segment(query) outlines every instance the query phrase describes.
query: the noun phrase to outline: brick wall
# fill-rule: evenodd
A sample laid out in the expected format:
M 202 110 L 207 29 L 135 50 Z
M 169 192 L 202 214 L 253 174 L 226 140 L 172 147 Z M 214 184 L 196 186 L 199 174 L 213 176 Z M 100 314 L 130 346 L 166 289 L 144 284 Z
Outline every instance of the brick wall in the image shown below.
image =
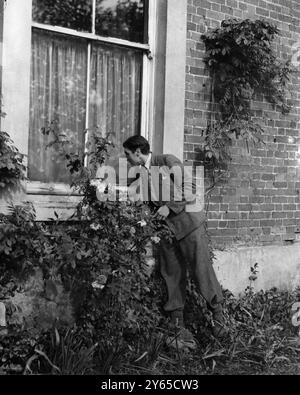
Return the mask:
M 300 237 L 300 116 L 300 65 L 299 72 L 292 77 L 289 94 L 294 104 L 292 112 L 284 116 L 279 112 L 274 111 L 271 105 L 260 98 L 254 103 L 255 117 L 263 119 L 265 129 L 264 140 L 266 144 L 250 148 L 249 153 L 244 142 L 239 140 L 234 142 L 231 151 L 232 159 L 229 182 L 217 187 L 214 191 L 209 204 L 209 229 L 216 244 L 264 244 L 282 242 L 291 242 Z M 203 140 L 202 131 L 206 127 L 209 114 L 210 82 L 209 76 L 203 62 L 205 48 L 200 36 L 209 29 L 219 27 L 222 20 L 228 18 L 257 19 L 262 17 L 277 25 L 281 32 L 276 44 L 277 55 L 283 59 L 291 59 L 293 52 L 292 46 L 300 39 L 300 0 L 188 0 L 187 64 L 186 75 L 185 136 L 184 152 L 185 159 L 197 163 L 200 159 L 198 151 Z

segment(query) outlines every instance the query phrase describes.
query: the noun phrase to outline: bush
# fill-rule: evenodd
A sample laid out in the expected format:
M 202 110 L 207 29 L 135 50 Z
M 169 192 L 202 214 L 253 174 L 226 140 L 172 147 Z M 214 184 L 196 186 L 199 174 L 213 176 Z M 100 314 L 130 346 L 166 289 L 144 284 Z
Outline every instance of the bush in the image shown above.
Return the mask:
M 25 172 L 26 168 L 23 164 L 24 155 L 22 155 L 14 145 L 8 134 L 6 132 L 0 131 L 0 193 L 7 192 L 20 188 L 20 181 L 25 179 Z
M 84 160 L 78 156 L 66 155 L 73 178 L 73 184 L 83 196 L 82 201 L 78 206 L 76 212 L 69 221 L 62 222 L 57 214 L 55 219 L 47 223 L 36 223 L 34 207 L 29 204 L 25 206 L 11 206 L 9 215 L 1 215 L 0 240 L 0 270 L 2 289 L 2 297 L 5 299 L 13 295 L 18 283 L 17 278 L 24 277 L 36 268 L 41 268 L 48 286 L 52 287 L 55 293 L 55 279 L 61 279 L 67 291 L 71 293 L 78 325 L 96 342 L 105 340 L 105 347 L 110 347 L 121 340 L 125 344 L 136 341 L 137 335 L 146 341 L 161 319 L 160 305 L 162 290 L 148 270 L 146 253 L 149 242 L 155 244 L 163 237 L 172 238 L 168 228 L 155 219 L 148 208 L 129 202 L 101 202 L 97 199 L 96 190 L 97 186 L 93 178 L 96 165 L 103 162 L 109 145 L 107 140 L 96 137 L 95 154 L 89 161 L 90 167 L 84 167 Z
M 58 215 L 50 223 L 36 223 L 34 209 L 31 205 L 11 207 L 9 215 L 0 217 L 0 265 L 1 299 L 8 299 L 17 290 L 18 281 L 37 267 L 42 269 L 47 286 L 55 290 L 55 279 L 60 278 L 72 297 L 76 315 L 76 326 L 72 329 L 48 332 L 36 336 L 16 330 L 10 337 L 0 338 L 1 361 L 0 368 L 4 373 L 86 374 L 93 372 L 99 374 L 117 373 L 192 374 L 230 371 L 230 366 L 235 364 L 246 369 L 269 369 L 279 363 L 288 363 L 298 356 L 298 349 L 290 339 L 296 333 L 291 326 L 291 305 L 299 300 L 300 292 L 292 293 L 275 290 L 254 294 L 250 286 L 242 298 L 238 299 L 225 291 L 225 312 L 230 338 L 221 343 L 213 339 L 209 329 L 211 317 L 195 288 L 190 282 L 188 289 L 188 299 L 186 312 L 188 325 L 198 340 L 198 350 L 188 353 L 166 349 L 165 339 L 168 334 L 162 322 L 161 306 L 164 290 L 162 279 L 148 269 L 146 253 L 148 240 L 155 244 L 163 237 L 172 238 L 166 226 L 156 221 L 148 208 L 127 202 L 101 202 L 97 199 L 93 171 L 85 167 L 82 158 L 69 156 L 69 166 L 74 175 L 74 184 L 84 196 L 72 218 L 66 222 L 61 222 Z M 107 148 L 107 141 L 98 139 L 96 153 L 101 163 Z M 255 280 L 256 266 L 252 271 L 251 280 Z

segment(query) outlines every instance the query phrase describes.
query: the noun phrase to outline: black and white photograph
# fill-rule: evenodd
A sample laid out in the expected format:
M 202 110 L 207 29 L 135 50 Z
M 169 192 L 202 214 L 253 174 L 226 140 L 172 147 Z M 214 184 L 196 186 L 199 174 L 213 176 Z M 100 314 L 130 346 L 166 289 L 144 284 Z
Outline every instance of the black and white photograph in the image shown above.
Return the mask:
M 112 391 L 201 391 L 204 376 L 300 376 L 300 0 L 0 0 L 0 375 L 4 378 L 20 376 L 82 376 L 87 392 Z

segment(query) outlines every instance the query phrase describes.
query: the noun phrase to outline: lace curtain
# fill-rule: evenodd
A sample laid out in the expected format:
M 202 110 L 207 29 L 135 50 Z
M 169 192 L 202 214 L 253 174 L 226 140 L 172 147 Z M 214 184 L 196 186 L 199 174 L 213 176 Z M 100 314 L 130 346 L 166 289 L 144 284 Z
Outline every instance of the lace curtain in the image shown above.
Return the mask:
M 138 51 L 102 45 L 96 45 L 92 47 L 91 68 L 90 93 L 90 117 L 89 124 L 91 128 L 98 126 L 103 136 L 110 133 L 118 151 L 122 150 L 122 143 L 129 137 L 138 133 L 140 128 L 141 92 L 142 56 Z
M 33 181 L 50 182 L 69 182 L 69 174 L 56 146 L 46 149 L 47 144 L 53 140 L 53 135 L 45 136 L 41 133 L 41 129 L 52 122 L 59 133 L 66 135 L 68 140 L 72 141 L 73 151 L 84 150 L 84 134 L 87 112 L 87 84 L 89 84 L 89 128 L 97 127 L 100 133 L 104 135 L 109 132 L 117 148 L 115 154 L 119 154 L 122 150 L 122 142 L 130 136 L 139 133 L 140 127 L 141 101 L 142 53 L 136 50 L 120 48 L 116 46 L 93 44 L 91 54 L 91 70 L 88 82 L 87 79 L 87 40 L 75 38 L 34 30 L 32 39 L 30 129 L 29 136 L 29 179 Z
M 72 40 L 54 35 L 38 32 L 34 32 L 32 46 L 30 106 L 29 159 L 29 179 L 34 181 L 53 182 L 68 182 L 68 173 L 64 162 L 58 151 L 58 145 L 47 149 L 46 146 L 54 139 L 53 135 L 43 136 L 40 129 L 46 127 L 53 121 L 58 133 L 65 134 L 75 147 L 83 146 L 86 111 L 86 91 L 87 57 L 86 44 L 79 40 Z

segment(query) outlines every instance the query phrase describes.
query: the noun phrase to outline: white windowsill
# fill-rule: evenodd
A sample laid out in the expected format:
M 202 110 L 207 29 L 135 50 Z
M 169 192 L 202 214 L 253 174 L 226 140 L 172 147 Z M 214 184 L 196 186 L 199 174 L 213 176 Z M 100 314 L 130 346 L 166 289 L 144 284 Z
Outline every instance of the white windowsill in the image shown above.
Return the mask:
M 80 196 L 80 194 L 75 189 L 70 187 L 69 185 L 62 183 L 44 183 L 40 182 L 28 181 L 26 184 L 26 192 L 27 194 L 36 195 L 48 195 L 69 196 Z

